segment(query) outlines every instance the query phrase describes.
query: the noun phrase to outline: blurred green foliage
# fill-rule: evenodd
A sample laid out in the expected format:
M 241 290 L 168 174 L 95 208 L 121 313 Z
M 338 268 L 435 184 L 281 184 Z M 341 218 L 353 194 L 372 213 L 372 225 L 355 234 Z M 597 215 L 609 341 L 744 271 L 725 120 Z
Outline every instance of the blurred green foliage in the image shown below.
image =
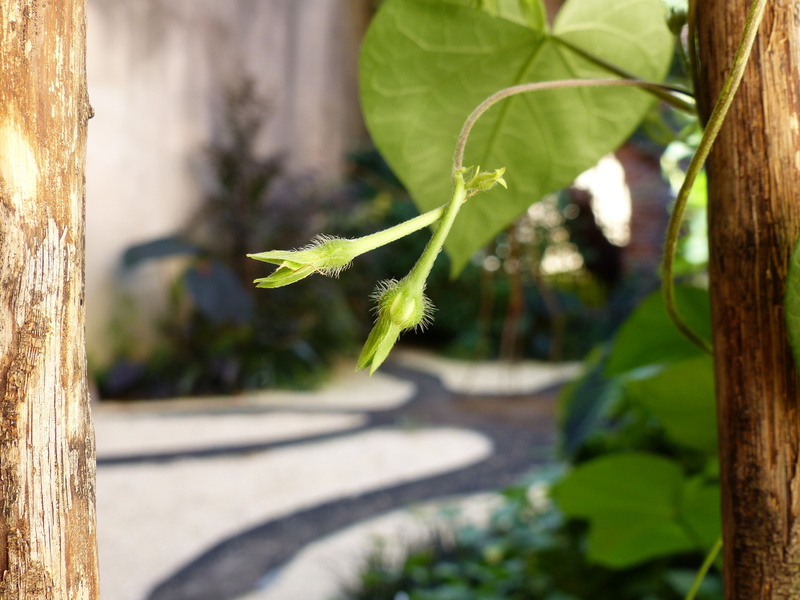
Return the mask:
M 623 325 L 612 344 L 602 345 L 587 360 L 584 375 L 564 388 L 560 399 L 563 469 L 543 470 L 521 486 L 506 491 L 501 505 L 484 526 L 444 524 L 425 541 L 409 548 L 400 562 L 388 560 L 386 550 L 378 548 L 367 560 L 358 579 L 345 587 L 337 600 L 447 600 L 451 599 L 520 600 L 679 600 L 684 598 L 705 555 L 720 535 L 719 490 L 711 362 L 678 334 L 666 316 L 659 293 L 648 298 Z M 708 297 L 702 289 L 678 287 L 679 303 L 692 309 L 703 329 L 707 329 Z M 696 598 L 703 600 L 719 600 L 723 597 L 719 569 L 707 576 Z M 641 361 L 637 358 L 651 333 L 654 347 Z M 647 336 L 639 327 L 647 322 Z
M 245 254 L 271 247 L 300 247 L 326 222 L 328 213 L 342 214 L 359 199 L 345 193 L 338 197 L 325 197 L 304 188 L 303 182 L 287 179 L 278 160 L 261 158 L 254 145 L 266 111 L 247 83 L 228 97 L 225 137 L 207 152 L 210 180 L 199 210 L 183 232 L 128 248 L 123 258 L 123 276 L 147 262 L 182 256 L 184 267 L 172 284 L 167 309 L 160 322 L 157 343 L 144 357 L 137 348 L 135 331 L 127 329 L 123 313 L 115 324 L 116 357 L 111 366 L 97 375 L 101 396 L 115 398 L 152 398 L 185 395 L 233 393 L 244 389 L 272 387 L 310 387 L 321 381 L 335 358 L 354 350 L 359 328 L 343 289 L 336 282 L 317 276 L 292 287 L 264 293 L 255 289 L 251 282 L 264 272 Z

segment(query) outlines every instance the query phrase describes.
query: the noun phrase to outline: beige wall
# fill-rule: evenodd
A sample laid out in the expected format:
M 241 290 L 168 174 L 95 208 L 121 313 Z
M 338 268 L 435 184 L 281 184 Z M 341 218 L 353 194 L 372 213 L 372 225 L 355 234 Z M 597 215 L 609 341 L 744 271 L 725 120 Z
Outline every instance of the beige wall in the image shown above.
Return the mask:
M 96 115 L 90 123 L 87 171 L 87 321 L 89 354 L 101 362 L 109 349 L 108 324 L 123 284 L 118 272 L 121 253 L 129 245 L 174 232 L 184 224 L 201 194 L 203 151 L 218 134 L 224 91 L 250 77 L 271 107 L 271 117 L 264 129 L 259 149 L 266 154 L 282 153 L 291 172 L 315 174 L 321 182 L 335 179 L 341 171 L 342 156 L 365 141 L 358 108 L 356 74 L 357 48 L 369 15 L 370 0 L 89 0 L 88 63 L 90 96 Z M 126 288 L 153 313 L 166 297 L 165 271 L 147 267 L 138 269 Z

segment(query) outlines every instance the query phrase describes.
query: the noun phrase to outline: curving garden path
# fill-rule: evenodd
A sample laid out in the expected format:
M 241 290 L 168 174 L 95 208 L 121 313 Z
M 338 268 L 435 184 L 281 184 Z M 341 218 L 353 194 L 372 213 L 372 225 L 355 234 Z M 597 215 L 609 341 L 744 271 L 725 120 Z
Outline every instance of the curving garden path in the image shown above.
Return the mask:
M 131 413 L 123 410 L 98 411 L 98 517 L 101 548 L 101 581 L 104 597 L 120 600 L 233 600 L 238 598 L 279 600 L 265 583 L 309 544 L 342 529 L 396 509 L 427 500 L 497 489 L 510 484 L 537 465 L 549 460 L 554 440 L 554 417 L 557 388 L 571 370 L 544 367 L 544 375 L 515 388 L 507 386 L 522 378 L 492 366 L 493 380 L 486 386 L 485 375 L 474 378 L 471 394 L 457 389 L 452 370 L 431 356 L 413 354 L 382 369 L 384 379 L 373 377 L 364 390 L 355 390 L 364 380 L 344 384 L 336 394 L 374 394 L 371 402 L 304 404 L 301 395 L 288 404 L 203 405 L 203 399 L 169 410 L 150 405 Z M 205 434 L 181 441 L 180 424 L 194 421 Z M 144 433 L 164 427 L 160 446 L 146 443 Z M 182 532 L 190 531 L 189 540 L 181 540 Z M 134 442 L 121 441 L 127 434 Z

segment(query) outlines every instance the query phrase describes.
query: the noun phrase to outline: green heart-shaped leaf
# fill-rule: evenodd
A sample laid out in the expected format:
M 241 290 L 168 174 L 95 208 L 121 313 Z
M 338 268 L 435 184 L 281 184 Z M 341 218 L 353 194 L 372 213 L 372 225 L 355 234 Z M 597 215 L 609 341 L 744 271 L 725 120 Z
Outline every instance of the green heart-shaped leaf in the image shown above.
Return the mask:
M 580 78 L 606 78 L 616 76 L 610 67 L 652 81 L 662 81 L 672 57 L 672 38 L 665 24 L 663 4 L 658 0 L 569 0 L 563 7 L 551 31 L 530 0 L 514 11 L 512 0 L 501 0 L 494 16 L 468 0 L 387 0 L 370 26 L 362 48 L 360 73 L 362 107 L 373 140 L 423 211 L 439 206 L 450 196 L 452 158 L 457 136 L 466 117 L 483 99 L 504 88 L 525 82 Z M 542 196 L 571 184 L 575 177 L 622 143 L 638 124 L 654 100 L 645 91 L 629 88 L 577 88 L 542 91 L 508 98 L 487 112 L 477 123 L 469 139 L 464 164 L 491 170 L 507 166 L 509 190 L 491 190 L 466 203 L 445 245 L 457 273 L 477 250 Z
M 715 403 L 714 370 L 712 356 L 705 355 L 686 360 L 675 362 L 643 379 L 634 379 L 626 382 L 625 386 L 631 399 L 649 408 L 664 428 L 670 439 L 684 446 L 699 450 L 710 456 L 716 456 L 718 448 Z
M 585 519 L 590 523 L 588 556 L 591 561 L 614 568 L 627 568 L 654 558 L 685 552 L 703 550 L 703 546 L 712 544 L 719 530 L 719 508 L 713 503 L 719 487 L 699 480 L 687 480 L 679 463 L 666 457 L 639 452 L 605 455 L 580 464 L 553 488 L 553 498 L 566 516 Z
M 701 350 L 686 339 L 678 330 L 666 312 L 663 296 L 660 290 L 653 293 L 639 305 L 631 316 L 624 323 L 616 335 L 610 357 L 606 366 L 606 375 L 611 376 L 621 375 L 639 368 L 657 365 L 663 365 L 705 355 Z M 711 317 L 709 295 L 707 290 L 680 285 L 675 288 L 676 302 L 680 312 L 693 330 L 706 340 L 711 340 Z

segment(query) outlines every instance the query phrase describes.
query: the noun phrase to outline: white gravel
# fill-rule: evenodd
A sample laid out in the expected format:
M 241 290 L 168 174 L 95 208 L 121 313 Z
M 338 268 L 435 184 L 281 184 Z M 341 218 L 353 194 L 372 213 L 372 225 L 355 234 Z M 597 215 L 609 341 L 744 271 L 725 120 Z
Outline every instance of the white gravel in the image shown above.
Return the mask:
M 106 458 L 140 454 L 152 454 L 196 450 L 233 444 L 244 445 L 282 441 L 307 436 L 346 430 L 360 426 L 367 421 L 363 414 L 330 414 L 281 412 L 247 413 L 177 413 L 161 414 L 115 411 L 108 413 L 101 413 L 95 417 L 96 437 L 99 457 Z
M 97 491 L 102 597 L 115 600 L 141 600 L 154 585 L 219 541 L 274 518 L 333 499 L 459 468 L 481 460 L 491 453 L 490 442 L 475 432 L 453 429 L 427 430 L 380 430 L 355 434 L 349 437 L 233 457 L 177 461 L 169 463 L 100 468 L 98 472 Z
M 128 402 L 104 401 L 95 407 L 105 413 L 119 411 L 125 413 L 140 412 L 156 414 L 207 412 L 229 412 L 235 410 L 249 410 L 282 408 L 295 411 L 356 411 L 389 409 L 401 406 L 411 397 L 415 388 L 413 384 L 378 372 L 371 376 L 364 371 L 356 372 L 352 363 L 344 362 L 336 367 L 329 381 L 318 390 L 310 391 L 269 390 L 248 392 L 229 396 L 188 397 L 154 401 Z
M 451 359 L 427 352 L 401 349 L 395 351 L 392 356 L 400 364 L 418 369 L 439 376 L 448 389 L 458 392 L 472 394 L 518 394 L 531 393 L 571 379 L 578 375 L 582 367 L 582 363 L 561 363 L 557 364 L 526 360 L 510 362 L 488 361 L 466 361 Z
M 152 587 L 222 540 L 268 521 L 327 501 L 465 467 L 486 458 L 492 451 L 490 441 L 476 432 L 451 428 L 387 428 L 241 455 L 99 467 L 97 480 L 98 522 L 102 598 L 109 600 L 144 600 Z M 364 423 L 364 411 L 400 407 L 415 392 L 413 384 L 378 373 L 371 378 L 344 364 L 329 384 L 317 392 L 264 392 L 231 397 L 132 403 L 102 403 L 94 408 L 99 458 L 262 443 L 350 429 Z M 355 527 L 310 546 L 281 572 L 274 585 L 246 597 L 250 600 L 326 600 L 344 575 L 351 576 L 377 532 L 385 532 L 396 541 L 421 530 L 416 518 L 403 511 Z M 466 363 L 437 358 L 433 355 L 403 352 L 397 356 L 406 364 L 440 375 L 451 389 L 476 393 L 514 393 L 537 390 L 567 378 L 576 368 L 524 363 L 504 366 L 493 363 Z
M 143 600 L 153 586 L 218 542 L 264 522 L 330 500 L 464 467 L 484 459 L 492 451 L 488 440 L 475 432 L 448 428 L 424 429 L 392 429 L 386 428 L 317 442 L 240 455 L 99 467 L 97 483 L 98 528 L 102 597 L 111 600 Z M 406 402 L 415 390 L 412 384 L 379 374 L 370 378 L 346 365 L 329 384 L 317 392 L 265 392 L 229 398 L 181 399 L 164 402 L 102 403 L 95 408 L 98 454 L 100 458 L 267 442 L 349 429 L 364 423 L 365 414 L 353 411 L 390 408 Z

